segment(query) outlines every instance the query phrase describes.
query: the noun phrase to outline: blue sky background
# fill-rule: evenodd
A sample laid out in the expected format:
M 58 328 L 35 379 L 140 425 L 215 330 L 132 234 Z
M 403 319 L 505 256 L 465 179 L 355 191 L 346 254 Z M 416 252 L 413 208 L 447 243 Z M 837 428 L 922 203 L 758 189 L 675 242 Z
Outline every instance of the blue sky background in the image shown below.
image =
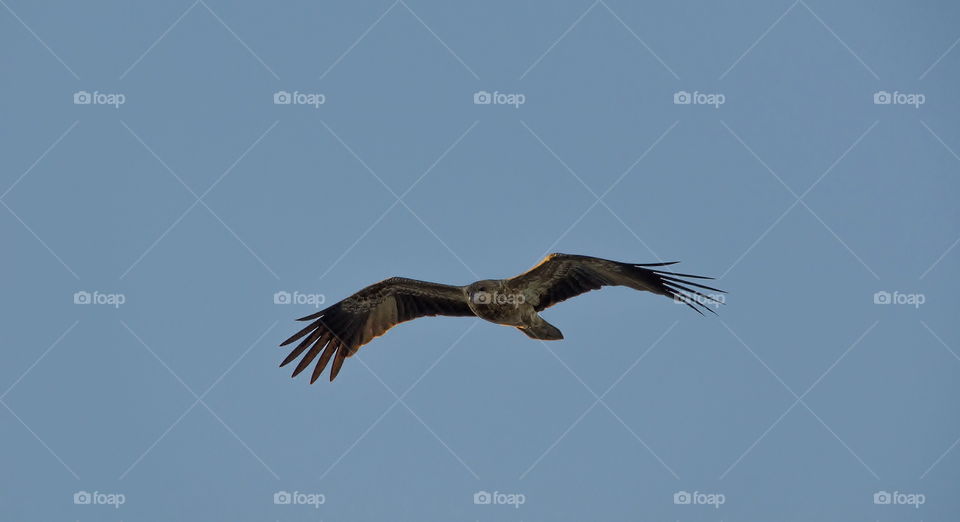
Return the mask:
M 87 3 L 3 0 L 0 12 L 0 191 L 0 229 L 5 245 L 0 306 L 0 518 L 14 520 L 955 520 L 960 510 L 958 270 L 960 110 L 960 6 L 947 2 L 517 2 L 232 2 Z M 390 332 L 347 362 L 335 384 L 290 378 L 278 345 L 313 306 L 273 303 L 276 291 L 322 294 L 330 304 L 377 280 L 396 275 L 459 284 L 520 273 L 552 250 L 637 262 L 682 260 L 681 271 L 715 276 L 730 295 L 719 317 L 702 317 L 664 298 L 617 288 L 588 294 L 544 312 L 567 337 L 560 343 L 536 343 L 512 330 L 460 317 L 415 321 Z M 320 107 L 273 103 L 277 91 L 325 95 Z M 524 95 L 521 107 L 473 103 L 477 91 Z M 121 107 L 73 103 L 78 91 L 125 96 Z M 723 105 L 674 104 L 678 92 L 723 95 Z M 873 103 L 878 91 L 924 97 L 922 106 Z M 309 493 L 323 505 L 274 504 L 274 494 Z M 523 505 L 474 504 L 480 491 L 496 492 Z M 121 305 L 73 303 L 76 292 L 123 300 Z M 922 305 L 874 303 L 877 291 Z M 77 492 L 99 493 L 89 505 L 73 503 Z M 699 493 L 689 505 L 673 502 L 677 492 Z M 877 492 L 899 493 L 890 504 L 874 504 Z

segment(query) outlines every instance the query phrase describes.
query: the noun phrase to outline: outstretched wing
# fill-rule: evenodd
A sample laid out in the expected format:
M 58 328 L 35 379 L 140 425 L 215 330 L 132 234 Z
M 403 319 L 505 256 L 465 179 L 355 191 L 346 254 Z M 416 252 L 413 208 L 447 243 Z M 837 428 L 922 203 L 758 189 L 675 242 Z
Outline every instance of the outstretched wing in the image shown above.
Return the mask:
M 299 362 L 292 375 L 297 376 L 323 351 L 314 369 L 310 383 L 315 382 L 332 357 L 333 363 L 330 373 L 331 382 L 337 376 L 345 358 L 354 355 L 360 347 L 400 323 L 424 316 L 474 316 L 460 287 L 394 277 L 369 286 L 347 298 L 317 313 L 298 319 L 302 321 L 312 321 L 309 325 L 285 341 L 280 346 L 285 346 L 302 339 L 279 366 L 285 366 L 306 351 L 306 355 Z
M 713 279 L 708 277 L 677 273 L 648 268 L 667 266 L 677 263 L 630 264 L 592 257 L 555 253 L 547 256 L 537 265 L 526 272 L 511 279 L 511 283 L 526 289 L 532 297 L 532 303 L 537 311 L 584 293 L 606 286 L 623 286 L 671 297 L 689 306 L 702 315 L 701 309 L 716 313 L 705 305 L 711 302 L 722 303 L 715 297 L 706 295 L 690 286 L 711 291 L 725 293 L 721 290 L 680 278 Z

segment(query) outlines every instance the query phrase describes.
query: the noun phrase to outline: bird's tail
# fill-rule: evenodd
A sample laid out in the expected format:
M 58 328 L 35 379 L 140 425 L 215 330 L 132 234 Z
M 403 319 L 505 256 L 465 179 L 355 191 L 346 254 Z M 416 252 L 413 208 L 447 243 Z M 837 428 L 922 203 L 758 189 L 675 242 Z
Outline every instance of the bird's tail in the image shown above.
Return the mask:
M 546 321 L 537 314 L 535 321 L 531 325 L 518 326 L 517 329 L 532 339 L 545 340 L 563 340 L 563 333 L 556 327 Z

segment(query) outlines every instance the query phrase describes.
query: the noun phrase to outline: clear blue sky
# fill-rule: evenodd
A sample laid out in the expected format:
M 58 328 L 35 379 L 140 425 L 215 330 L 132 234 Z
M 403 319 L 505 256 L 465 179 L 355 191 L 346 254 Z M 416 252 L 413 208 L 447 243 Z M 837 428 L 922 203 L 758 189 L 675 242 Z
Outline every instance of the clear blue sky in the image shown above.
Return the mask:
M 213 0 L 128 4 L 4 0 L 0 6 L 0 203 L 0 228 L 5 245 L 0 306 L 0 518 L 14 520 L 882 520 L 957 520 L 960 477 L 960 331 L 957 326 L 960 159 L 960 7 L 949 2 L 594 2 L 302 2 L 243 4 Z M 681 271 L 714 276 L 730 294 L 718 317 L 702 317 L 664 298 L 617 288 L 588 294 L 544 312 L 567 339 L 543 345 L 509 329 L 460 317 L 414 321 L 388 333 L 346 363 L 336 383 L 290 379 L 277 344 L 299 327 L 291 320 L 316 310 L 310 304 L 274 304 L 276 291 L 337 301 L 370 283 L 395 275 L 459 284 L 520 273 L 552 250 L 637 262 L 682 260 Z M 480 90 L 521 105 L 473 103 Z M 274 104 L 278 91 L 323 104 Z M 473 503 L 483 491 L 497 493 L 490 505 Z

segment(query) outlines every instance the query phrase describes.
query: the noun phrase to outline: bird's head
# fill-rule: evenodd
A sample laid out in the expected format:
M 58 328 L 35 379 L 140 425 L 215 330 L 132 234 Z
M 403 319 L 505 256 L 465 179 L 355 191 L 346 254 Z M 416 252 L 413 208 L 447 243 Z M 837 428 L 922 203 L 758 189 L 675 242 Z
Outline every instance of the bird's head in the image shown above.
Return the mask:
M 500 281 L 494 280 L 482 280 L 473 283 L 467 286 L 467 295 L 470 302 L 474 304 L 491 304 L 495 295 L 500 291 L 501 285 Z

